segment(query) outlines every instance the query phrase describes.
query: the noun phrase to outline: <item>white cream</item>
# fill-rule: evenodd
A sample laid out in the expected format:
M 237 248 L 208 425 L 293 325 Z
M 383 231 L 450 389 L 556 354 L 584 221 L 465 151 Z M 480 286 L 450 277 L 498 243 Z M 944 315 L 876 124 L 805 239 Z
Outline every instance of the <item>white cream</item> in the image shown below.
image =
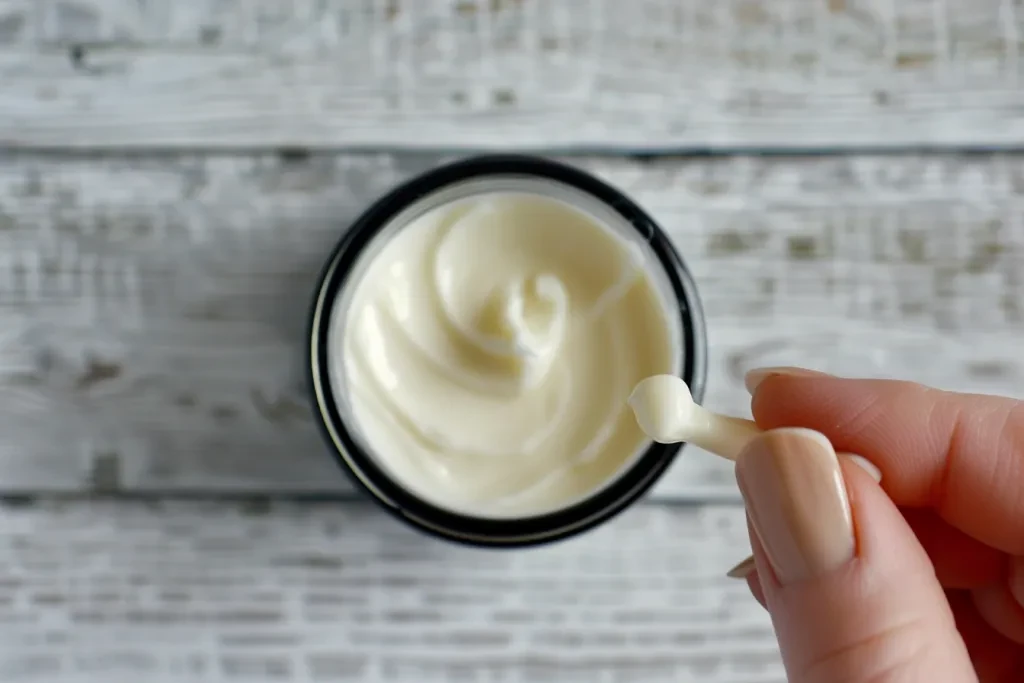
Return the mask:
M 604 221 L 559 200 L 537 194 L 504 191 L 482 194 L 436 206 L 393 232 L 357 273 L 334 352 L 341 355 L 347 403 L 364 442 L 378 463 L 406 488 L 441 507 L 487 517 L 533 516 L 567 506 L 613 481 L 650 443 L 625 405 L 633 385 L 648 375 L 678 371 L 678 336 L 666 311 L 663 274 L 640 240 L 631 242 L 603 225 Z
M 729 460 L 735 460 L 750 441 L 762 432 L 753 421 L 714 413 L 695 403 L 688 386 L 680 377 L 664 374 L 646 378 L 637 384 L 630 396 L 628 402 L 634 413 L 637 422 L 644 432 L 657 442 L 666 443 L 688 442 Z

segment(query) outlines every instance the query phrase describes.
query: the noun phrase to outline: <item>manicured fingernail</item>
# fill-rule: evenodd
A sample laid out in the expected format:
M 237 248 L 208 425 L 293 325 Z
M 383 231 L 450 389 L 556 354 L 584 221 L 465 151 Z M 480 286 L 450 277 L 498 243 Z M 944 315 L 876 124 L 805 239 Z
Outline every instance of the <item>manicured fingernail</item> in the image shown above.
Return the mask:
M 758 386 L 766 379 L 773 376 L 797 376 L 810 377 L 817 376 L 821 377 L 828 376 L 826 373 L 795 367 L 771 367 L 767 368 L 760 368 L 751 370 L 746 373 L 744 380 L 745 385 L 749 393 L 753 394 Z
M 865 471 L 877 482 L 881 482 L 882 478 L 882 474 L 880 469 L 868 460 L 862 456 L 843 453 L 840 457 L 846 457 Z
M 751 555 L 739 563 L 727 572 L 726 576 L 730 578 L 739 579 L 744 579 L 756 570 L 754 557 Z
M 786 584 L 816 577 L 836 569 L 851 559 L 855 549 L 852 516 L 839 461 L 829 441 L 818 432 L 799 428 L 785 428 L 766 432 L 752 441 L 737 458 L 737 478 L 754 528 L 781 583 Z

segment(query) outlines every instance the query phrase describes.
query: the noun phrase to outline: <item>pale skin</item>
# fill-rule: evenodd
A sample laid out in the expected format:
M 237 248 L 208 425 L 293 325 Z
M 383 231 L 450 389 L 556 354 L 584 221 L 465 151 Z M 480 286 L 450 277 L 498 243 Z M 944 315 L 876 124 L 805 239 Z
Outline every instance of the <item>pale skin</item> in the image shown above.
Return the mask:
M 843 379 L 792 367 L 753 371 L 747 379 L 755 422 L 764 430 L 737 459 L 737 472 L 747 505 L 754 567 L 741 570 L 754 596 L 771 613 L 790 683 L 902 683 L 911 681 L 1005 683 L 1024 681 L 1024 402 L 1007 398 L 945 392 L 908 382 Z M 845 485 L 848 515 L 821 515 L 832 526 L 823 532 L 820 520 L 806 519 L 808 507 L 786 499 L 786 479 L 796 451 L 814 446 L 803 431 L 790 428 L 801 427 L 823 434 L 837 451 L 861 455 L 881 471 L 881 483 L 847 457 L 839 456 L 835 469 L 840 499 Z M 845 529 L 853 535 L 852 547 L 830 542 L 825 531 Z M 812 503 L 829 508 L 819 495 Z M 782 466 L 765 466 L 776 457 Z

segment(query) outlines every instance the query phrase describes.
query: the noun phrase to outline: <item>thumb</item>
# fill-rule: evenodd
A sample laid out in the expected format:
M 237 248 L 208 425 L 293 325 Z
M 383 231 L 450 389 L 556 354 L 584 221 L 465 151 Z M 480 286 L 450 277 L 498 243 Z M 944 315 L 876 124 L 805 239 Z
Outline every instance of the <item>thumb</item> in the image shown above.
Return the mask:
M 900 683 L 913 681 L 974 682 L 978 680 L 944 594 L 927 555 L 893 503 L 867 472 L 847 457 L 838 458 L 826 437 L 807 429 L 780 429 L 767 432 L 750 444 L 737 459 L 737 476 L 750 520 L 757 574 L 777 636 L 790 683 Z

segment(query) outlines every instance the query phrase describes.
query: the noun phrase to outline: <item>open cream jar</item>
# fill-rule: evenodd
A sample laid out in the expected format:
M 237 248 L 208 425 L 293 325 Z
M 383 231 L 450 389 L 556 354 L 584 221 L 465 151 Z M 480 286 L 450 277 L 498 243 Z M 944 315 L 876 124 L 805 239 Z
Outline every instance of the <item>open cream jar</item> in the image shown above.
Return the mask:
M 396 515 L 420 529 L 451 540 L 485 546 L 532 545 L 573 535 L 607 520 L 643 494 L 669 466 L 679 446 L 652 443 L 640 430 L 625 402 L 638 381 L 653 374 L 682 376 L 699 401 L 707 372 L 704 322 L 693 281 L 666 236 L 641 209 L 614 188 L 579 170 L 544 159 L 522 156 L 481 156 L 434 169 L 393 190 L 358 218 L 331 255 L 318 287 L 311 318 L 310 371 L 319 420 L 340 464 L 361 488 Z

